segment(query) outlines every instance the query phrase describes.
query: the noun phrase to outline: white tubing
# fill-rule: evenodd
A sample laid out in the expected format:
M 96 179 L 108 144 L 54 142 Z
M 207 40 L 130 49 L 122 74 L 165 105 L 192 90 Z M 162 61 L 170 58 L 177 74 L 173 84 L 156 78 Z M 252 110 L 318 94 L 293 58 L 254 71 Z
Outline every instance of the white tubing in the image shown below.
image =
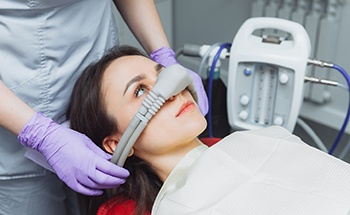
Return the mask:
M 328 153 L 328 150 L 324 144 L 318 136 L 310 126 L 300 118 L 297 118 L 297 122 L 304 130 L 313 140 L 319 148 L 320 149 L 325 152 Z

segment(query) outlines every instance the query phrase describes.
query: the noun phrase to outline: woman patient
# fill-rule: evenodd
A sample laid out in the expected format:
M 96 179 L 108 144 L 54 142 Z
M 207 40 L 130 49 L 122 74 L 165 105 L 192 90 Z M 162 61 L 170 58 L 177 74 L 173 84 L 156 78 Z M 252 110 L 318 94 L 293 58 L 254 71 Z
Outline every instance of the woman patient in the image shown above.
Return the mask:
M 253 131 L 235 132 L 211 147 L 204 145 L 197 137 L 206 128 L 206 121 L 188 90 L 182 92 L 170 98 L 150 121 L 136 142 L 124 166 L 130 171 L 130 176 L 122 186 L 118 188 L 118 194 L 107 201 L 105 197 L 87 197 L 86 212 L 95 215 L 98 207 L 98 214 L 238 214 L 350 214 L 350 165 L 309 146 L 281 127 L 272 127 Z M 67 114 L 72 128 L 86 134 L 90 138 L 101 148 L 112 154 L 128 124 L 139 108 L 144 98 L 154 85 L 163 67 L 152 61 L 143 53 L 133 47 L 123 46 L 111 50 L 99 61 L 89 66 L 82 74 L 75 86 Z

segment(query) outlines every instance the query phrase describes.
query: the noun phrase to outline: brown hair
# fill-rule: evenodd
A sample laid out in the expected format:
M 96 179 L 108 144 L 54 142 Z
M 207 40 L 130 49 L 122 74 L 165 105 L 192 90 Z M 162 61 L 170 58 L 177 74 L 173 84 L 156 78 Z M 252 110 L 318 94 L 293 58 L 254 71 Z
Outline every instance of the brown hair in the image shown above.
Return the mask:
M 124 56 L 133 55 L 138 55 L 147 57 L 144 53 L 134 47 L 126 46 L 119 46 L 111 49 L 97 62 L 90 65 L 84 70 L 78 79 L 74 87 L 71 97 L 67 113 L 67 117 L 70 121 L 71 128 L 80 132 L 86 135 L 97 145 L 103 149 L 102 142 L 105 137 L 112 134 L 117 131 L 117 120 L 109 115 L 106 110 L 101 92 L 101 82 L 104 72 L 111 62 L 116 59 Z M 130 156 L 123 167 L 129 170 L 130 174 L 125 183 L 119 187 L 118 197 L 121 201 L 126 200 L 133 200 L 136 204 L 136 209 L 135 214 L 145 214 L 147 211 L 150 212 L 154 201 L 159 190 L 162 185 L 162 182 L 148 163 L 135 156 Z M 95 214 L 99 206 L 107 200 L 106 194 L 98 197 L 81 196 L 80 201 L 84 213 L 91 214 Z

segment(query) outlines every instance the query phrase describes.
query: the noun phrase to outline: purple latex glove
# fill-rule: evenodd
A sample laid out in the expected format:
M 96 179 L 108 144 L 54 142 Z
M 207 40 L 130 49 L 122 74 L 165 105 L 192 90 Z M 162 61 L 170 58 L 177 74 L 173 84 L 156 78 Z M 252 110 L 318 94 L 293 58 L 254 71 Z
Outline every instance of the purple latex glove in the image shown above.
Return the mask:
M 38 151 L 43 154 L 46 159 L 61 180 L 65 182 L 69 187 L 78 192 L 87 195 L 100 195 L 104 192 L 101 190 L 117 187 L 125 182 L 125 180 L 129 175 L 128 171 L 110 162 L 111 155 L 104 152 L 97 146 L 86 136 L 80 133 L 56 123 L 51 119 L 44 116 L 40 113 L 36 113 L 24 127 L 18 136 L 19 141 L 25 146 Z
M 206 115 L 208 112 L 208 100 L 202 81 L 201 77 L 196 73 L 188 69 L 187 70 L 193 79 L 194 84 L 198 99 L 198 104 L 199 108 L 203 115 Z M 163 47 L 151 53 L 150 56 L 152 60 L 164 66 L 165 67 L 178 63 L 176 59 L 174 51 L 171 48 L 167 47 Z

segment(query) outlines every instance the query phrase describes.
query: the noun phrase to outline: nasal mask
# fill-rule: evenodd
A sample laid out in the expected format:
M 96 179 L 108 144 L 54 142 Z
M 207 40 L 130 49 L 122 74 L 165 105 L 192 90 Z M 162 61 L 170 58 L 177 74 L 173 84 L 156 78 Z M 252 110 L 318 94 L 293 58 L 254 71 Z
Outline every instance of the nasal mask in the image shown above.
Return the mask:
M 123 134 L 116 148 L 112 157 L 111 162 L 116 164 L 119 166 L 123 166 L 131 149 L 151 118 L 155 115 L 165 102 L 167 100 L 172 96 L 176 95 L 182 91 L 187 88 L 190 92 L 194 99 L 197 101 L 197 97 L 193 83 L 192 77 L 189 74 L 185 68 L 178 64 L 174 64 L 162 70 L 159 74 L 156 83 L 152 89 L 143 101 L 141 106 L 135 115 L 130 122 L 127 128 Z

